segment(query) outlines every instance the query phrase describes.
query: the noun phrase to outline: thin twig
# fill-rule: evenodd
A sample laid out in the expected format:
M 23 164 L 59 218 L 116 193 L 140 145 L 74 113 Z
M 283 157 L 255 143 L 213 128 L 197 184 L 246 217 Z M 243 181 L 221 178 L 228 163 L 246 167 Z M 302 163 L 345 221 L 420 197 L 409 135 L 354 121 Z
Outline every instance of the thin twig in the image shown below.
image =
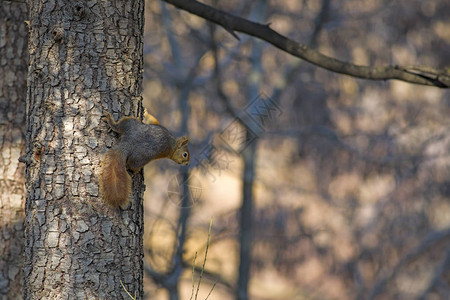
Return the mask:
M 135 291 L 135 296 L 133 297 L 128 291 L 125 287 L 121 280 L 120 281 L 120 282 L 123 288 L 128 295 L 131 299 L 136 300 L 136 293 Z
M 207 244 L 206 247 L 205 254 L 202 267 L 200 274 L 196 292 L 195 296 L 195 300 L 197 300 L 199 290 L 205 267 L 207 258 L 208 248 L 209 250 L 211 232 L 212 224 L 212 217 L 210 223 L 210 224 L 208 232 Z
M 206 300 L 208 299 L 214 289 L 216 285 L 216 283 L 214 283 L 210 291 L 205 299 Z
M 191 295 L 190 300 L 192 300 L 194 293 L 195 286 L 194 283 L 194 279 L 195 267 L 195 263 L 197 256 L 197 252 L 195 252 L 195 255 L 193 260 L 192 271 L 192 291 Z

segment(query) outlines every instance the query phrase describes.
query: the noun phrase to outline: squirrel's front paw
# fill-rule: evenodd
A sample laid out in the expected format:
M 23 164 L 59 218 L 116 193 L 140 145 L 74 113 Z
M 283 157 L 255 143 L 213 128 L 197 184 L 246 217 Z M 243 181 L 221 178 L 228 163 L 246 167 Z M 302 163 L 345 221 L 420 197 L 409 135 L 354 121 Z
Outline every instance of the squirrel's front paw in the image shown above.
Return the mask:
M 111 122 L 109 121 L 114 120 L 111 114 L 112 113 L 110 113 L 107 111 L 103 111 L 103 116 L 102 114 L 101 119 L 105 119 L 107 122 Z

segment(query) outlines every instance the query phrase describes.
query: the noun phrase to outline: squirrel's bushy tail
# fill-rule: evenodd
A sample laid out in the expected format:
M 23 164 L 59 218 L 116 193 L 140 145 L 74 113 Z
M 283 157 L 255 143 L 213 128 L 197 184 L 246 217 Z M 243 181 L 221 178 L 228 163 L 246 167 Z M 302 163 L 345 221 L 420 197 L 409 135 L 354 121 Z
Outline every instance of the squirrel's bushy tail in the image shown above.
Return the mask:
M 131 178 L 126 169 L 126 158 L 117 150 L 111 148 L 104 156 L 102 161 L 99 181 L 100 187 L 100 193 L 108 204 L 116 208 L 120 207 L 123 209 L 127 208 L 129 204 L 129 200 L 131 192 Z

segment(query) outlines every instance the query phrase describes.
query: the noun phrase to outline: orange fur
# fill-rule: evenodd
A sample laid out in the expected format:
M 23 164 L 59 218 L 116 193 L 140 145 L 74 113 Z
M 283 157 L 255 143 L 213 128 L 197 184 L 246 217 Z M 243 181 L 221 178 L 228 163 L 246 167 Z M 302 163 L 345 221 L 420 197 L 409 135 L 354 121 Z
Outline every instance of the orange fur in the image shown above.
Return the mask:
M 118 151 L 120 150 L 111 149 L 104 155 L 101 166 L 100 179 L 100 193 L 108 204 L 116 208 L 120 207 L 123 209 L 128 208 L 131 191 L 131 178 L 126 169 L 126 164 L 125 157 Z
M 159 121 L 154 116 L 149 113 L 147 109 L 144 110 L 143 123 L 145 124 L 160 125 Z

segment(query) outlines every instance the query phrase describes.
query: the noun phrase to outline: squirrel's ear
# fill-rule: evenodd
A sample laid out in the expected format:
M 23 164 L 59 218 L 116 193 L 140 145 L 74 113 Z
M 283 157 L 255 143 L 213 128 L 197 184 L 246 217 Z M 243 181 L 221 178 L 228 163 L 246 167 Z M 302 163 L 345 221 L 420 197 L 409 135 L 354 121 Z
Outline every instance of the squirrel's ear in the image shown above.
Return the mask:
M 187 145 L 190 139 L 188 137 L 184 136 L 182 137 L 180 137 L 177 141 L 178 146 L 181 147 Z

